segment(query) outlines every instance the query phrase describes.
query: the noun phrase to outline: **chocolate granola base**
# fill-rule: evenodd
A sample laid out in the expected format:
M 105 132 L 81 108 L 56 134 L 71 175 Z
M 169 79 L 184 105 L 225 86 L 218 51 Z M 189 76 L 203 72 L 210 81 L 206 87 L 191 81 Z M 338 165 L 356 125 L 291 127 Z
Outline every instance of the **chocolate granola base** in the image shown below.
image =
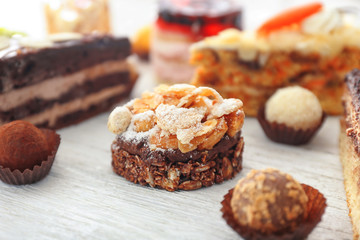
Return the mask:
M 177 150 L 151 151 L 147 144 L 141 143 L 137 144 L 128 141 L 125 145 L 123 139 L 117 138 L 113 143 L 111 147 L 112 155 L 112 164 L 114 172 L 124 177 L 128 180 L 145 186 L 148 185 L 155 188 L 164 189 L 168 191 L 183 190 L 193 190 L 210 186 L 216 183 L 221 183 L 225 180 L 233 178 L 242 168 L 242 154 L 244 147 L 244 142 L 240 132 L 231 139 L 227 134 L 210 151 L 199 151 L 195 150 L 185 154 L 190 157 L 186 161 L 178 156 L 184 154 Z M 150 155 L 154 156 L 157 151 L 158 158 L 148 157 Z

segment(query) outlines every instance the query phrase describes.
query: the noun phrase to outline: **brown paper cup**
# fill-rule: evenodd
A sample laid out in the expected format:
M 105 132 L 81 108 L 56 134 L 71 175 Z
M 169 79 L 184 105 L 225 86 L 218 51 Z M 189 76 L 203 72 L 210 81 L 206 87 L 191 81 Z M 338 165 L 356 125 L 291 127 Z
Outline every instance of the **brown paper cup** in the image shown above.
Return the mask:
M 60 137 L 55 131 L 47 129 L 39 129 L 42 131 L 46 138 L 50 149 L 52 149 L 47 158 L 47 160 L 42 161 L 41 165 L 36 165 L 31 169 L 25 169 L 22 173 L 20 170 L 16 169 L 12 171 L 8 168 L 3 168 L 5 167 L 0 166 L 0 180 L 6 183 L 11 184 L 18 185 L 29 184 L 34 183 L 44 178 L 49 172 L 51 168 L 55 158 L 60 142 Z
M 316 133 L 323 123 L 326 116 L 323 112 L 322 118 L 318 125 L 314 126 L 314 127 L 307 130 L 296 130 L 292 127 L 288 127 L 284 124 L 279 124 L 275 122 L 270 122 L 266 120 L 265 115 L 265 111 L 264 107 L 261 107 L 258 112 L 257 118 L 267 137 L 276 142 L 292 145 L 299 145 L 304 144 L 310 141 L 310 140 Z
M 233 228 L 239 235 L 245 239 L 250 240 L 288 240 L 305 239 L 320 221 L 326 207 L 326 200 L 324 196 L 316 189 L 304 184 L 301 184 L 304 190 L 308 197 L 307 210 L 305 217 L 300 223 L 294 231 L 290 232 L 283 231 L 277 232 L 270 234 L 264 234 L 258 231 L 252 229 L 247 226 L 240 225 L 235 219 L 230 204 L 233 192 L 234 189 L 230 189 L 228 193 L 224 196 L 224 200 L 221 202 L 222 208 L 223 217 L 229 226 Z

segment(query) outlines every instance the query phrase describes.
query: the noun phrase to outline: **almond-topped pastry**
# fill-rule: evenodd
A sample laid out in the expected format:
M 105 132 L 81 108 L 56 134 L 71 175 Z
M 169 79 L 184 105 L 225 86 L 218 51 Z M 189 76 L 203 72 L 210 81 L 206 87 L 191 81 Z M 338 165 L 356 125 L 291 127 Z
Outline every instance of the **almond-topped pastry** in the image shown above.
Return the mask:
M 108 124 L 109 130 L 118 135 L 112 146 L 112 162 L 115 172 L 133 182 L 173 191 L 178 189 L 191 190 L 221 182 L 231 178 L 241 170 L 243 143 L 240 131 L 245 117 L 241 99 L 223 99 L 215 90 L 205 87 L 197 88 L 191 85 L 183 84 L 178 84 L 173 86 L 159 85 L 154 92 L 144 92 L 141 98 L 134 99 L 124 106 L 115 108 L 109 117 Z

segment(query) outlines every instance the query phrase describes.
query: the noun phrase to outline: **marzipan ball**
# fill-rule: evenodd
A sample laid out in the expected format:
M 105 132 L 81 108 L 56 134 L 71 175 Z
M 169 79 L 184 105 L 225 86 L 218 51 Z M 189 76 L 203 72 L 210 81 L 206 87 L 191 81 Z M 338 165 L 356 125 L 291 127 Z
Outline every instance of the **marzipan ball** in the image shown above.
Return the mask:
M 235 187 L 231 201 L 231 207 L 235 218 L 239 224 L 264 233 L 272 233 L 280 231 L 293 231 L 305 217 L 308 198 L 301 185 L 289 175 L 281 172 L 275 169 L 266 169 L 264 170 L 253 170 L 244 178 L 239 181 Z
M 49 151 L 47 141 L 45 136 L 42 131 L 37 128 L 32 124 L 28 122 L 19 120 L 11 122 L 0 127 L 0 165 L 5 168 L 10 168 L 12 171 L 16 169 L 20 170 L 21 172 L 26 169 L 30 169 L 32 170 L 35 165 L 41 165 L 41 162 L 47 159 Z
M 279 124 L 284 124 L 288 127 L 291 127 L 296 130 L 306 130 L 318 125 L 322 119 L 323 111 L 319 101 L 315 95 L 310 91 L 304 88 L 297 86 L 292 86 L 277 90 L 270 98 L 266 103 L 265 108 L 265 117 L 267 121 L 271 122 L 275 122 Z

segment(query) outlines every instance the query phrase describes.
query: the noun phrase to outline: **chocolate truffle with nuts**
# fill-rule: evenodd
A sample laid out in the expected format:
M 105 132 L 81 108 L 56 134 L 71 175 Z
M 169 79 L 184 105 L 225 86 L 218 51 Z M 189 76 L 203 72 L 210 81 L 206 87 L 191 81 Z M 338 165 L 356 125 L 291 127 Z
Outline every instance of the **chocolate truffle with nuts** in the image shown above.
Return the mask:
M 244 119 L 243 104 L 240 99 L 224 99 L 214 89 L 203 87 L 197 88 L 191 85 L 183 84 L 178 84 L 173 86 L 159 85 L 154 92 L 144 92 L 141 98 L 137 98 L 125 105 L 118 107 L 109 115 L 108 124 L 109 130 L 118 136 L 111 146 L 112 154 L 112 165 L 115 172 L 132 182 L 173 191 L 178 190 L 192 190 L 213 185 L 215 183 L 220 183 L 235 176 L 242 169 L 242 154 L 244 143 L 241 132 Z
M 245 177 L 238 182 L 235 188 L 230 190 L 224 197 L 221 210 L 226 221 L 235 231 L 245 239 L 250 240 L 272 240 L 277 239 L 282 240 L 305 239 L 321 219 L 326 207 L 326 200 L 322 194 L 314 188 L 305 184 L 300 184 L 293 178 L 289 174 L 283 173 L 275 169 L 270 168 L 263 170 L 253 170 Z
M 239 181 L 235 188 L 231 201 L 231 205 L 235 219 L 241 224 L 253 229 L 267 233 L 282 231 L 288 229 L 293 231 L 303 219 L 306 212 L 308 198 L 301 185 L 289 175 L 271 168 L 263 170 L 253 170 L 244 178 Z
M 258 117 L 259 122 L 267 136 L 273 141 L 288 144 L 297 145 L 307 143 L 321 126 L 325 116 L 319 101 L 315 95 L 310 91 L 304 88 L 297 86 L 283 88 L 278 90 L 269 98 L 264 107 L 259 110 Z

